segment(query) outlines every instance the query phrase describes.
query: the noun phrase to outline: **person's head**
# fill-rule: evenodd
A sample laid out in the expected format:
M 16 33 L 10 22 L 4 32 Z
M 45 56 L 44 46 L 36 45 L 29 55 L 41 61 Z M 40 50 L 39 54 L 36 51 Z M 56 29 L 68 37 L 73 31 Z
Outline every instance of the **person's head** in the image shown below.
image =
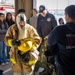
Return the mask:
M 12 20 L 12 15 L 9 11 L 6 15 L 6 20 Z
M 45 6 L 44 5 L 40 5 L 39 8 L 39 13 L 44 17 L 45 17 L 47 12 Z
M 35 8 L 31 10 L 33 11 L 31 12 L 33 16 L 37 15 L 37 10 Z
M 25 37 L 25 29 L 26 25 L 25 27 L 26 23 L 26 18 L 25 14 L 20 13 L 20 14 L 17 15 L 16 20 L 17 26 L 19 31 L 18 38 L 19 39 L 24 39 Z
M 26 18 L 25 14 L 19 13 L 21 14 L 18 14 L 16 18 L 16 22 L 18 27 L 18 29 L 23 29 L 21 30 L 25 29 Z
M 66 22 L 75 22 L 75 5 L 70 5 L 66 7 L 65 10 L 65 18 Z
M 20 9 L 18 10 L 18 14 L 23 13 L 21 14 L 25 14 L 25 9 L 21 8 L 23 9 Z
M 64 24 L 64 22 L 63 18 L 59 18 L 59 20 L 58 20 L 60 25 Z
M 0 21 L 2 21 L 2 23 L 5 19 L 5 15 L 2 13 L 0 13 Z

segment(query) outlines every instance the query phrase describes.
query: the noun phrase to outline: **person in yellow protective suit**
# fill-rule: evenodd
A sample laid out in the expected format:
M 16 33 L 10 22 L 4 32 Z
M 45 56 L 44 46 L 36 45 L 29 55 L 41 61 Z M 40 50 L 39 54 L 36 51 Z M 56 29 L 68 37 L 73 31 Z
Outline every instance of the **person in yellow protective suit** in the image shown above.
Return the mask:
M 34 67 L 38 59 L 39 53 L 37 49 L 40 44 L 40 38 L 35 29 L 30 25 L 26 23 L 26 18 L 25 14 L 21 13 L 19 13 L 16 17 L 16 24 L 13 25 L 8 28 L 10 29 L 8 29 L 4 39 L 5 44 L 12 47 L 11 48 L 11 49 L 9 53 L 10 55 L 10 60 L 12 63 L 12 67 L 13 75 L 32 75 L 33 73 Z

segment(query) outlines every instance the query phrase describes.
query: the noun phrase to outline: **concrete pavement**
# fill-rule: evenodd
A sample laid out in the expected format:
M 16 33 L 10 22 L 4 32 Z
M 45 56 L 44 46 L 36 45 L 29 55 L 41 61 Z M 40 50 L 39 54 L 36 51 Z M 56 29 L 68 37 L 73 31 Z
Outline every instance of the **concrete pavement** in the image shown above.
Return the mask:
M 12 75 L 12 73 L 11 64 L 9 63 L 5 65 L 0 65 L 0 70 L 3 70 L 3 75 Z

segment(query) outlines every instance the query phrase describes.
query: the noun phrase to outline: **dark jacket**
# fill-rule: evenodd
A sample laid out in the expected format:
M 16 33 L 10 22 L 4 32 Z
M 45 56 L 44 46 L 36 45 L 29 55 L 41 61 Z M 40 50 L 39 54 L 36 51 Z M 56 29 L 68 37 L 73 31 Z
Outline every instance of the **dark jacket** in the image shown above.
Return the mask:
M 52 31 L 55 26 L 57 26 L 57 23 L 55 18 L 54 15 L 53 15 L 49 13 L 47 13 L 45 18 L 44 16 L 43 18 L 43 16 L 39 14 L 37 24 L 37 31 L 40 36 L 40 37 L 44 38 Z
M 8 24 L 10 26 L 16 23 L 12 20 L 6 20 L 6 21 Z
M 5 22 L 1 22 L 0 20 L 0 41 L 3 41 L 7 30 L 8 29 L 8 25 L 7 22 L 3 21 Z
M 50 47 L 50 49 L 48 51 L 50 50 L 52 53 L 52 51 L 56 51 L 56 54 L 54 53 L 56 56 L 55 55 L 56 59 L 56 63 L 61 66 L 66 68 L 70 68 L 73 69 L 74 68 L 75 70 L 75 24 L 70 22 L 69 23 L 65 23 L 67 24 L 61 26 L 57 26 L 49 35 L 48 40 L 48 44 Z M 49 56 L 49 51 L 48 53 Z

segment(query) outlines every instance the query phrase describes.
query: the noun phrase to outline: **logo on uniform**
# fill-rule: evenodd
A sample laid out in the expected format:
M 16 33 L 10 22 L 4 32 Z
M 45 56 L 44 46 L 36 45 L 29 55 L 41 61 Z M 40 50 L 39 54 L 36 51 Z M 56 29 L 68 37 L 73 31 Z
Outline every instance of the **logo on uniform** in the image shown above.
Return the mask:
M 47 18 L 48 23 L 50 20 L 51 22 L 51 18 Z

